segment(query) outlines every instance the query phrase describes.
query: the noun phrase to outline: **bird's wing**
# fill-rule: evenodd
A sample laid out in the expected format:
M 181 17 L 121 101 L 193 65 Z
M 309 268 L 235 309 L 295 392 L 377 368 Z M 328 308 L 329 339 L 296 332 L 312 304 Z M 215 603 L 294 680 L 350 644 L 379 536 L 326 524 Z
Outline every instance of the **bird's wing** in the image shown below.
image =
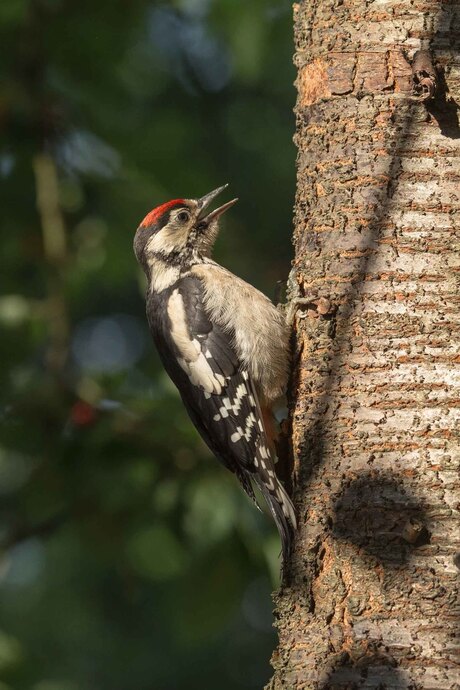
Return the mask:
M 177 385 L 192 420 L 211 449 L 229 469 L 236 473 L 247 493 L 254 499 L 251 480 L 256 482 L 265 498 L 278 526 L 284 542 L 290 532 L 289 524 L 295 526 L 295 517 L 291 502 L 275 473 L 274 462 L 265 433 L 263 420 L 255 388 L 248 372 L 240 364 L 233 345 L 233 334 L 226 332 L 209 318 L 203 302 L 203 288 L 200 279 L 191 276 L 183 279 L 172 289 L 165 306 L 169 322 L 167 330 L 170 346 L 168 371 Z M 175 358 L 175 366 L 171 366 L 171 357 Z
M 200 279 L 189 277 L 183 279 L 171 293 L 167 305 L 167 313 L 170 321 L 169 330 L 177 363 L 187 377 L 186 385 L 180 385 L 179 389 L 187 407 L 194 411 L 194 422 L 199 415 L 200 427 L 204 428 L 212 440 L 213 450 L 225 458 L 230 454 L 238 466 L 254 471 L 254 458 L 261 454 L 269 456 L 269 450 L 266 445 L 263 424 L 248 371 L 242 370 L 232 342 L 232 336 L 210 320 L 203 303 L 203 292 Z

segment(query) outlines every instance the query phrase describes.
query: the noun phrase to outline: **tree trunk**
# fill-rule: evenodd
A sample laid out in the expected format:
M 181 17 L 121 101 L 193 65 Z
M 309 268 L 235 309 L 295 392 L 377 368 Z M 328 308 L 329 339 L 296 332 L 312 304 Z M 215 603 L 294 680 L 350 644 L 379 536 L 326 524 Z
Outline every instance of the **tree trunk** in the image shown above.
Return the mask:
M 458 628 L 459 522 L 459 443 L 460 373 L 458 272 L 459 268 L 460 134 L 457 104 L 460 100 L 460 2 L 425 0 L 306 0 L 294 6 L 298 97 L 297 110 L 298 182 L 295 223 L 295 279 L 308 303 L 297 311 L 292 411 L 292 442 L 295 466 L 295 496 L 300 526 L 288 584 L 275 596 L 280 642 L 273 658 L 275 672 L 270 689 L 334 690 L 339 688 L 452 690 L 460 687 L 455 638 Z M 412 64 L 415 51 L 430 49 L 435 65 L 422 68 Z M 438 87 L 431 99 L 434 76 Z

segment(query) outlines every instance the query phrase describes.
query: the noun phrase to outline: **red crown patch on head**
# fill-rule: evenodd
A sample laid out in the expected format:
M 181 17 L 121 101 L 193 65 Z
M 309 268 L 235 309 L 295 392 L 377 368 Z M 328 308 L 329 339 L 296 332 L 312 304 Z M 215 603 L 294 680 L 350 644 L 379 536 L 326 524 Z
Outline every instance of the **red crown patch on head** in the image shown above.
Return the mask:
M 146 216 L 143 220 L 140 225 L 142 227 L 147 227 L 153 225 L 155 225 L 162 216 L 166 212 L 177 206 L 180 206 L 184 204 L 184 199 L 176 199 L 165 203 L 157 207 L 150 212 Z

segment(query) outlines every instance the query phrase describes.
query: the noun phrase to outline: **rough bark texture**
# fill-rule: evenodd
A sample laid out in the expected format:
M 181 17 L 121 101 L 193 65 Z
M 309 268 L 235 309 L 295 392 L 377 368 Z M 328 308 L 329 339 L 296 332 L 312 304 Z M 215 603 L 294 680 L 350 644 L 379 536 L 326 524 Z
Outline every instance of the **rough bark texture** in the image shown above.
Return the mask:
M 426 0 L 306 0 L 294 6 L 298 98 L 297 107 L 298 185 L 295 223 L 295 279 L 310 304 L 296 314 L 296 370 L 293 383 L 292 434 L 296 476 L 295 494 L 300 524 L 289 584 L 275 596 L 280 642 L 272 661 L 276 671 L 269 688 L 324 690 L 351 688 L 449 690 L 460 688 L 458 647 L 459 505 L 460 328 L 459 301 L 460 133 L 457 104 L 460 100 L 460 2 Z M 411 60 L 420 48 L 432 50 L 438 84 L 434 100 L 427 91 L 418 99 L 414 96 Z

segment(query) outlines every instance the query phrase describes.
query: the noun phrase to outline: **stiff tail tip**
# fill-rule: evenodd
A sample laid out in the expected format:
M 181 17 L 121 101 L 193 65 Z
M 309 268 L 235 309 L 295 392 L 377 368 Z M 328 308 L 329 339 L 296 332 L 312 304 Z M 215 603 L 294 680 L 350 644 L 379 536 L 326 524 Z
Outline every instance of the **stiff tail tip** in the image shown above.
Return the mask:
M 286 565 L 291 555 L 294 537 L 295 532 L 297 528 L 297 522 L 294 507 L 290 498 L 278 478 L 273 489 L 269 489 L 263 481 L 258 481 L 259 488 L 269 508 L 275 522 L 280 536 L 282 548 L 282 573 L 286 572 Z

